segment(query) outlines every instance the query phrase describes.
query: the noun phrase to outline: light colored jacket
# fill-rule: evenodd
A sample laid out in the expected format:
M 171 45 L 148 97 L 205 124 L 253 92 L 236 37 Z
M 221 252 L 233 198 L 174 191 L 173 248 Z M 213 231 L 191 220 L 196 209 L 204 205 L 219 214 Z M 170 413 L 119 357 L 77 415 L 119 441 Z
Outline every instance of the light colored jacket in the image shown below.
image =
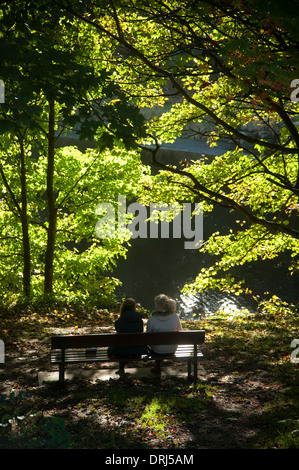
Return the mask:
M 176 313 L 164 314 L 155 313 L 148 319 L 146 331 L 149 332 L 159 332 L 178 331 L 182 331 L 181 323 L 179 317 Z M 178 345 L 153 345 L 152 350 L 158 354 L 165 354 L 174 353 Z

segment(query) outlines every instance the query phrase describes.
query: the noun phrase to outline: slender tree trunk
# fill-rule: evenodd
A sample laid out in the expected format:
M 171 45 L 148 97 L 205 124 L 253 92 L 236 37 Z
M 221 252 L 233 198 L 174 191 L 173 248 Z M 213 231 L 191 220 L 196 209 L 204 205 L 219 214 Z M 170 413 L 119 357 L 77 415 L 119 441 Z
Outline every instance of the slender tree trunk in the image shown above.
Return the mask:
M 54 181 L 54 168 L 55 146 L 55 104 L 53 99 L 49 103 L 49 116 L 48 139 L 48 155 L 47 178 L 47 193 L 48 215 L 49 219 L 48 224 L 48 229 L 47 244 L 45 258 L 45 266 L 44 289 L 45 293 L 53 293 L 53 280 L 55 244 L 56 235 L 57 213 L 57 209 L 55 204 Z
M 21 175 L 20 174 L 21 181 L 21 201 L 22 203 L 20 213 L 22 229 L 23 256 L 24 260 L 23 265 L 23 290 L 26 297 L 30 296 L 31 290 L 31 257 L 30 246 L 29 227 L 28 223 L 27 202 L 27 191 L 26 170 L 25 155 L 24 146 L 24 142 L 22 138 L 19 139 L 20 147 Z

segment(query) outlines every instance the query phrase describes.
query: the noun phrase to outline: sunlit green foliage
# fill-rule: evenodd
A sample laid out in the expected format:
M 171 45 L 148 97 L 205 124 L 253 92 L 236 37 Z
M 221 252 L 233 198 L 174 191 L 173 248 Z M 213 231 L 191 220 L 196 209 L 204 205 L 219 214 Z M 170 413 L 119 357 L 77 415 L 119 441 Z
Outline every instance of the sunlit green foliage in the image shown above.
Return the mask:
M 273 258 L 281 252 L 290 251 L 295 259 L 290 270 L 296 270 L 299 234 L 297 225 L 299 176 L 298 167 L 298 101 L 291 99 L 291 83 L 298 73 L 298 33 L 295 26 L 297 10 L 295 2 L 289 1 L 285 10 L 274 0 L 259 8 L 255 0 L 247 2 L 227 1 L 180 2 L 170 1 L 163 2 L 113 2 L 100 22 L 95 18 L 102 12 L 101 4 L 93 5 L 85 16 L 74 7 L 73 14 L 95 28 L 95 33 L 118 42 L 120 49 L 118 68 L 119 83 L 130 97 L 140 106 L 153 110 L 147 123 L 148 136 L 142 143 L 152 144 L 154 165 L 167 172 L 158 175 L 144 188 L 150 193 L 141 195 L 141 201 L 172 202 L 182 200 L 202 201 L 206 211 L 219 204 L 226 210 L 236 211 L 239 227 L 228 234 L 214 235 L 201 249 L 222 258 L 212 269 L 204 269 L 192 287 L 200 290 L 218 285 L 222 288 L 241 290 L 241 285 L 226 273 L 232 267 L 257 259 Z M 177 167 L 166 165 L 156 153 L 162 143 L 174 142 L 176 137 L 188 137 L 206 139 L 213 146 L 224 140 L 231 143 L 233 149 L 218 157 L 191 162 L 182 161 Z
M 2 152 L 6 155 L 1 176 L 6 193 L 5 202 L 18 220 L 15 225 L 22 228 L 25 267 L 22 276 L 30 285 L 29 272 L 33 273 L 29 253 L 43 242 L 39 231 L 28 235 L 30 200 L 26 185 L 30 185 L 34 167 L 34 176 L 44 190 L 37 191 L 40 199 L 34 210 L 41 212 L 46 190 L 48 201 L 48 234 L 46 258 L 51 269 L 62 273 L 63 268 L 55 258 L 53 246 L 57 235 L 57 249 L 64 245 L 66 267 L 77 272 L 86 270 L 90 258 L 82 258 L 74 269 L 75 256 L 69 257 L 65 245 L 69 243 L 66 224 L 74 225 L 60 206 L 64 193 L 55 193 L 54 182 L 49 170 L 46 189 L 44 176 L 41 182 L 42 159 L 27 158 L 33 145 L 61 172 L 48 127 L 51 119 L 51 131 L 57 134 L 77 131 L 82 139 L 94 140 L 101 152 L 120 143 L 127 150 L 151 144 L 152 162 L 161 172 L 152 179 L 148 176 L 135 194 L 141 202 L 202 202 L 205 212 L 217 206 L 237 213 L 237 228 L 227 234 L 214 234 L 201 249 L 218 256 L 215 266 L 200 273 L 193 287 L 200 289 L 218 285 L 222 288 L 239 290 L 242 286 L 229 275 L 230 268 L 260 258 L 272 258 L 283 252 L 289 251 L 294 259 L 290 271 L 296 271 L 299 234 L 297 223 L 299 184 L 298 157 L 298 101 L 291 98 L 291 82 L 298 77 L 298 39 L 296 2 L 288 0 L 284 9 L 278 0 L 267 1 L 261 8 L 257 1 L 217 0 L 194 2 L 124 0 L 108 3 L 97 0 L 87 3 L 59 0 L 52 2 L 43 0 L 39 2 L 14 1 L 2 13 L 2 77 L 7 85 L 7 100 L 1 109 L 0 129 L 3 139 Z M 232 149 L 217 158 L 200 158 L 196 163 L 183 159 L 177 166 L 165 164 L 157 155 L 160 145 L 174 141 L 178 136 L 207 141 L 214 147 L 224 140 Z M 10 181 L 12 192 L 5 182 L 6 174 L 12 175 L 11 155 L 20 152 L 20 169 Z M 19 270 L 23 260 L 13 253 L 14 271 Z M 95 265 L 106 262 L 94 247 Z M 46 291 L 52 291 L 51 277 L 46 268 Z M 72 160 L 72 165 L 63 167 L 71 176 L 76 166 Z M 4 237 L 17 234 L 6 225 Z M 6 205 L 1 217 L 4 225 L 8 216 Z M 43 264 L 40 260 L 33 268 L 40 272 Z M 13 244 L 4 255 L 9 257 L 14 251 Z M 78 212 L 78 220 L 83 221 L 83 207 Z M 12 275 L 6 269 L 5 279 Z M 56 214 L 61 225 L 56 227 Z
M 27 297 L 45 292 L 84 298 L 92 293 L 104 304 L 111 297 L 117 281 L 106 277 L 108 268 L 125 252 L 121 239 L 108 239 L 104 241 L 95 238 L 94 230 L 97 219 L 94 208 L 103 200 L 114 201 L 120 192 L 130 198 L 135 196 L 142 172 L 139 155 L 129 150 L 135 146 L 136 134 L 142 132 L 143 120 L 136 107 L 127 102 L 111 70 L 106 69 L 104 61 L 105 52 L 97 42 L 96 37 L 87 31 L 86 24 L 71 20 L 57 9 L 51 13 L 42 3 L 30 5 L 16 0 L 1 10 L 1 77 L 5 84 L 5 100 L 0 109 L 1 158 L 0 171 L 1 236 L 0 243 L 0 266 L 1 294 L 22 293 Z M 75 132 L 81 139 L 90 140 L 93 148 L 84 154 L 75 148 L 58 149 L 59 136 Z
M 104 305 L 113 294 L 113 288 L 117 281 L 106 277 L 111 267 L 115 264 L 119 256 L 125 256 L 126 250 L 123 244 L 124 240 L 117 237 L 103 240 L 96 237 L 95 228 L 98 218 L 96 211 L 97 204 L 107 200 L 116 206 L 118 194 L 126 195 L 129 200 L 136 196 L 139 189 L 139 184 L 145 171 L 139 161 L 138 153 L 120 148 L 100 153 L 96 150 L 90 149 L 83 153 L 74 147 L 57 148 L 54 185 L 57 196 L 57 229 L 54 278 L 56 292 L 70 297 L 71 293 L 82 298 L 91 294 Z M 28 152 L 28 160 L 31 170 L 28 174 L 28 217 L 30 222 L 31 258 L 34 274 L 32 280 L 34 292 L 41 294 L 43 290 L 44 253 L 46 245 L 47 224 L 45 192 L 45 185 L 47 166 L 45 157 L 41 156 L 35 158 Z M 8 290 L 19 291 L 22 283 L 20 254 L 22 250 L 21 235 L 21 227 L 17 217 L 10 210 L 6 199 L 2 199 L 2 216 L 3 227 L 1 244 L 2 250 L 2 260 L 1 271 L 3 279 L 1 283 L 2 295 Z M 6 175 L 11 188 L 18 192 L 17 167 L 17 155 L 10 158 L 6 167 Z M 6 263 L 8 253 L 10 262 Z M 11 172 L 7 171 L 11 163 Z

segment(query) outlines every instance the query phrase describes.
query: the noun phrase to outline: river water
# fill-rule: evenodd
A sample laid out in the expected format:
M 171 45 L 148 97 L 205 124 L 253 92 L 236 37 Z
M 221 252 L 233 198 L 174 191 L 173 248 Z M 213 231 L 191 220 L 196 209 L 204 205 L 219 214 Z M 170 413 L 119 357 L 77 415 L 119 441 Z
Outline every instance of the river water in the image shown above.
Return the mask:
M 123 283 L 118 289 L 118 300 L 126 296 L 132 297 L 145 308 L 152 310 L 154 306 L 154 297 L 160 293 L 164 293 L 176 299 L 181 317 L 187 319 L 192 319 L 215 313 L 220 309 L 230 314 L 237 310 L 257 311 L 257 300 L 251 296 L 226 294 L 216 290 L 210 290 L 203 293 L 199 292 L 193 295 L 183 294 L 182 289 L 185 284 L 193 281 L 202 267 L 208 267 L 212 262 L 211 256 L 194 249 L 185 249 L 183 239 L 163 239 L 137 238 L 131 240 L 131 245 L 128 251 L 126 259 L 120 260 L 117 267 L 112 274 Z M 234 270 L 235 279 L 245 280 L 245 284 L 260 301 L 274 294 L 286 301 L 295 303 L 299 301 L 298 296 L 299 276 L 290 276 L 288 270 L 288 256 L 281 256 L 274 260 L 256 262 Z M 212 213 L 203 215 L 203 231 L 204 239 L 208 238 L 210 234 L 217 230 L 224 233 L 234 225 L 235 216 L 225 210 L 218 208 Z
M 118 301 L 127 296 L 132 297 L 145 308 L 152 310 L 154 306 L 154 298 L 157 294 L 164 293 L 176 299 L 181 317 L 187 319 L 195 318 L 215 313 L 220 309 L 230 314 L 237 310 L 257 311 L 259 301 L 264 300 L 275 294 L 283 300 L 295 304 L 299 302 L 299 274 L 291 276 L 288 269 L 291 258 L 287 255 L 281 255 L 272 260 L 258 261 L 234 269 L 233 274 L 236 279 L 245 281 L 245 286 L 253 292 L 252 296 L 244 295 L 236 296 L 215 290 L 191 295 L 183 294 L 182 289 L 184 284 L 191 283 L 202 268 L 210 266 L 213 260 L 211 256 L 196 249 L 186 249 L 184 238 L 139 238 L 131 239 L 126 259 L 121 259 L 113 273 L 122 283 L 118 291 Z M 207 240 L 212 233 L 218 231 L 222 234 L 228 233 L 229 229 L 237 226 L 235 221 L 239 216 L 217 206 L 212 212 L 203 215 L 203 239 Z
M 187 253 L 170 242 L 167 246 L 156 239 L 154 243 L 143 244 L 134 239 L 126 260 L 121 260 L 113 273 L 122 283 L 117 292 L 119 302 L 124 297 L 132 297 L 146 309 L 153 310 L 154 306 L 154 298 L 157 294 L 164 293 L 176 299 L 179 313 L 183 319 L 197 319 L 216 312 L 220 309 L 230 315 L 235 311 L 246 310 L 253 312 L 258 308 L 258 300 L 264 300 L 275 294 L 285 301 L 294 303 L 298 303 L 298 276 L 290 276 L 287 269 L 288 261 L 282 257 L 275 261 L 257 262 L 245 267 L 236 270 L 236 279 L 245 279 L 245 286 L 252 290 L 255 297 L 243 294 L 238 296 L 216 290 L 210 290 L 193 294 L 182 293 L 182 289 L 185 283 L 192 282 L 202 267 L 207 265 L 212 261 L 207 255 L 194 251 Z

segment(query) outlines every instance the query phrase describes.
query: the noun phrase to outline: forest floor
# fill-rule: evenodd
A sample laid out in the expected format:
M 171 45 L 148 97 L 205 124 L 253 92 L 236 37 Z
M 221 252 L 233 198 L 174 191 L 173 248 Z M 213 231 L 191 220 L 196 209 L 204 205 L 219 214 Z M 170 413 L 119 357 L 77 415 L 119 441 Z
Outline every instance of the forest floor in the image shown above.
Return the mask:
M 144 377 L 121 377 L 114 373 L 109 380 L 91 380 L 79 378 L 66 382 L 62 387 L 56 382 L 38 382 L 38 373 L 55 370 L 49 359 L 51 334 L 80 334 L 112 331 L 115 314 L 104 311 L 78 311 L 68 308 L 57 310 L 52 308 L 47 312 L 37 312 L 28 310 L 4 312 L 0 320 L 1 336 L 5 343 L 5 363 L 0 365 L 0 449 L 59 449 L 272 449 L 299 448 L 299 402 L 298 397 L 299 365 L 290 359 L 292 340 L 299 336 L 298 315 L 293 312 L 242 315 L 228 319 L 223 316 L 183 323 L 185 329 L 206 329 L 206 343 L 201 347 L 204 355 L 200 369 L 200 380 L 194 385 L 184 377 L 156 377 L 149 374 Z M 75 366 L 86 370 L 99 369 L 98 364 Z

